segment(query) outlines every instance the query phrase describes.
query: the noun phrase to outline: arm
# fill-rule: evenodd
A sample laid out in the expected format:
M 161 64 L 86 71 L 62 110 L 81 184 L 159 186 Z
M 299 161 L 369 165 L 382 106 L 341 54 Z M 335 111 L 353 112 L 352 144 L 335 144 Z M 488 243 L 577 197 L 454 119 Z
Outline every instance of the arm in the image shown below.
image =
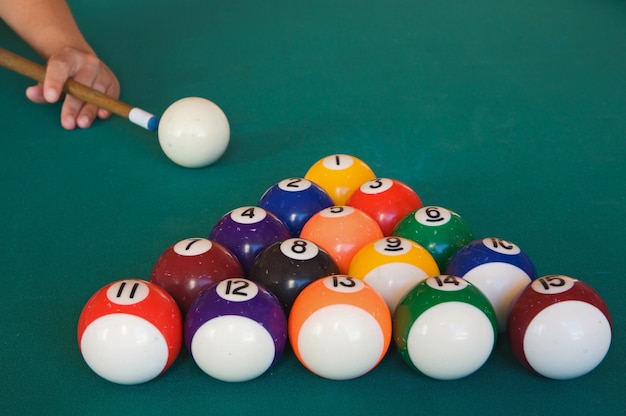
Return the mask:
M 119 97 L 120 89 L 119 82 L 112 72 L 96 55 L 81 33 L 65 0 L 0 0 L 0 17 L 39 54 L 47 61 L 46 79 L 43 84 L 30 87 L 26 92 L 27 97 L 37 103 L 54 103 L 60 99 L 63 85 L 68 78 L 72 78 L 79 82 L 92 87 L 115 98 Z M 104 118 L 110 117 L 110 113 L 68 95 L 64 101 L 61 112 L 61 124 L 69 130 L 77 126 L 83 128 L 90 127 L 95 117 Z

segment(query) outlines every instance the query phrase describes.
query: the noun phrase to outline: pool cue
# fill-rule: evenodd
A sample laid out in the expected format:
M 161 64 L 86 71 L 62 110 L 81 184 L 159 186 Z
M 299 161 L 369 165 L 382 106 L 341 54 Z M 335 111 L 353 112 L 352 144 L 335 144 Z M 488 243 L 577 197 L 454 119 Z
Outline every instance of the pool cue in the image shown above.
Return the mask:
M 92 88 L 86 86 L 69 78 L 64 85 L 63 90 L 66 93 L 82 101 L 93 104 L 112 113 L 128 119 L 130 121 L 150 131 L 155 131 L 158 127 L 159 119 L 155 116 L 139 108 L 131 106 L 113 98 Z M 9 51 L 0 47 L 0 65 L 19 74 L 39 82 L 43 83 L 46 71 L 45 67 L 30 60 Z

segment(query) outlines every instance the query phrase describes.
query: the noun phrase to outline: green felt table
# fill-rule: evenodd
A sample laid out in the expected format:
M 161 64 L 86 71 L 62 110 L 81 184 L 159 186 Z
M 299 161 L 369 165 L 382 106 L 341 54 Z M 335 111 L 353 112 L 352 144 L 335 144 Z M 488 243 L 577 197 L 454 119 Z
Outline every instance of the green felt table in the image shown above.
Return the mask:
M 2 194 L 0 271 L 2 275 L 0 362 L 0 414 L 218 415 L 233 414 L 425 414 L 626 415 L 625 305 L 624 301 L 626 190 L 626 2 L 615 0 L 484 0 L 475 2 L 386 0 L 176 1 L 71 0 L 71 6 L 88 40 L 121 79 L 124 100 L 159 115 L 179 97 L 202 96 L 217 102 L 231 121 L 231 144 L 221 161 L 205 169 L 187 169 L 174 165 L 161 153 L 156 136 L 116 116 L 87 130 L 64 131 L 58 122 L 60 106 L 35 106 L 23 96 L 30 81 L 0 68 L 2 137 L 0 188 Z M 506 338 L 501 336 L 491 357 L 480 370 L 464 379 L 446 382 L 430 379 L 409 369 L 392 346 L 381 364 L 368 374 L 350 381 L 329 381 L 307 371 L 290 352 L 258 380 L 233 384 L 214 380 L 197 368 L 187 353 L 182 353 L 169 371 L 151 382 L 134 386 L 115 385 L 96 376 L 83 361 L 76 342 L 76 324 L 83 305 L 94 292 L 111 281 L 131 277 L 147 279 L 157 257 L 170 245 L 186 237 L 207 236 L 219 216 L 236 207 L 253 204 L 268 187 L 284 178 L 303 175 L 316 160 L 334 153 L 349 153 L 367 162 L 378 176 L 399 179 L 415 189 L 426 204 L 446 206 L 462 215 L 478 236 L 494 236 L 514 241 L 530 255 L 540 275 L 558 273 L 577 277 L 592 285 L 607 301 L 614 321 L 613 344 L 603 363 L 588 375 L 569 381 L 554 381 L 532 374 L 516 362 Z M 32 51 L 5 26 L 0 25 L 1 46 L 37 60 Z

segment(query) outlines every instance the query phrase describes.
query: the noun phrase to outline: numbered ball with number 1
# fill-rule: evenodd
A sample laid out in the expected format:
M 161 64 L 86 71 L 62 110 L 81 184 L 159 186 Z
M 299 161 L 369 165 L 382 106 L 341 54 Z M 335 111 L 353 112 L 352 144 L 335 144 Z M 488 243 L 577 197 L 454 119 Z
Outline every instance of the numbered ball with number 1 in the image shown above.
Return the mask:
M 344 205 L 351 195 L 363 183 L 376 177 L 371 168 L 363 161 L 353 156 L 344 154 L 334 154 L 321 159 L 311 166 L 305 175 L 305 179 L 309 180 L 324 189 L 332 199 L 335 205 Z
M 222 381 L 237 382 L 251 380 L 263 374 L 280 358 L 287 339 L 287 326 L 286 317 L 279 301 L 270 291 L 247 279 L 230 278 L 213 285 L 201 292 L 192 304 L 185 319 L 184 333 L 186 345 L 196 364 L 207 374 Z

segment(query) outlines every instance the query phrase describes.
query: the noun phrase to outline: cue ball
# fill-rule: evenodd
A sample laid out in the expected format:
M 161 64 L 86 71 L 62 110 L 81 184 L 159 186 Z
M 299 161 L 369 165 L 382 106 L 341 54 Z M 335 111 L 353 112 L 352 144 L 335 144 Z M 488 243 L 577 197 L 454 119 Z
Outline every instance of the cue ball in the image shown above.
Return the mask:
M 227 149 L 230 138 L 230 126 L 224 113 L 214 102 L 198 97 L 188 97 L 176 101 L 167 108 L 161 117 L 158 128 L 158 136 L 160 145 L 165 155 L 178 165 L 189 168 L 198 168 L 207 166 L 217 161 Z
M 397 304 L 407 291 L 422 280 L 440 273 L 437 265 L 431 254 L 420 245 L 410 240 L 399 237 L 386 237 L 369 243 L 357 252 L 350 264 L 348 275 L 362 279 L 369 284 L 383 296 L 391 312 L 394 312 Z
M 280 357 L 287 341 L 287 324 L 286 317 L 279 301 L 271 292 L 249 280 L 241 278 L 223 280 L 204 290 L 193 303 L 185 319 L 185 343 L 193 359 L 201 370 L 214 378 L 229 382 L 240 382 L 253 379 L 265 373 Z
M 212 228 L 209 239 L 220 243 L 232 252 L 238 259 L 243 269 L 245 277 L 247 276 L 257 256 L 265 249 L 275 242 L 285 240 L 291 237 L 290 231 L 285 223 L 272 213 L 259 207 L 253 206 L 245 206 L 234 209 L 223 216 Z
M 486 238 L 473 241 L 463 247 L 453 256 L 444 273 L 461 277 L 469 281 L 485 294 L 494 307 L 498 321 L 499 332 L 505 332 L 509 312 L 516 298 L 537 276 L 535 268 L 530 259 L 516 244 L 499 238 Z
M 384 300 L 375 290 L 361 280 L 345 275 L 336 275 L 319 279 L 305 288 L 296 299 L 289 316 L 288 329 L 290 344 L 298 359 L 308 370 L 322 377 L 334 380 L 345 380 L 360 377 L 373 369 L 383 358 L 389 346 L 391 338 L 391 316 Z
M 357 207 L 376 220 L 380 226 L 385 236 L 391 235 L 396 224 L 410 213 L 420 208 L 424 205 L 416 192 L 407 185 L 395 179 L 383 178 L 379 178 L 363 183 L 351 196 L 345 205 Z
M 596 291 L 587 284 L 571 277 L 560 275 L 550 275 L 536 279 L 520 294 L 509 315 L 508 330 L 509 340 L 516 357 L 523 365 L 532 371 L 548 378 L 562 380 L 571 379 L 585 375 L 597 367 L 608 353 L 612 336 L 612 323 L 607 305 Z
M 269 188 L 262 196 L 259 201 L 258 206 L 271 212 L 277 216 L 286 223 L 289 228 L 292 237 L 298 237 L 304 224 L 316 213 L 325 208 L 332 206 L 333 202 L 329 195 L 319 186 L 306 179 L 300 178 L 289 178 L 281 181 Z
M 326 157 L 318 161 L 313 165 L 309 169 L 305 175 L 305 179 L 312 181 L 324 189 L 331 197 L 335 205 L 344 205 L 354 191 L 357 189 L 365 182 L 376 178 L 375 174 L 369 166 L 364 162 L 356 157 L 344 154 L 334 154 Z
M 150 280 L 165 289 L 176 301 L 184 314 L 198 294 L 204 289 L 216 282 L 233 277 L 243 277 L 243 270 L 236 256 L 219 243 L 203 238 L 190 238 L 178 242 L 163 252 L 156 262 L 152 270 Z
M 478 370 L 488 359 L 494 347 L 498 331 L 495 313 L 489 301 L 479 290 L 466 280 L 454 276 L 440 275 L 431 277 L 419 283 L 409 291 L 397 306 L 394 316 L 394 341 L 405 362 L 412 368 L 432 378 L 443 380 L 453 380 L 468 376 Z
M 112 382 L 122 384 L 139 384 L 153 379 L 167 370 L 175 360 L 180 350 L 182 341 L 182 317 L 176 302 L 165 290 L 150 282 L 136 279 L 128 279 L 111 283 L 96 292 L 88 301 L 84 307 L 79 318 L 77 331 L 80 350 L 85 361 L 94 372 L 103 378 Z
M 376 221 L 360 210 L 349 206 L 332 206 L 317 213 L 306 222 L 301 232 L 300 237 L 313 241 L 327 252 L 333 259 L 343 274 L 347 274 L 352 258 L 361 248 L 370 242 L 384 237 L 380 227 Z
M 320 278 L 339 273 L 339 269 L 328 253 L 311 241 L 300 238 L 292 238 L 284 241 L 275 243 L 263 251 L 257 258 L 249 274 L 250 279 L 261 284 L 277 296 L 288 314 L 296 297 L 307 285 Z
M 474 239 L 472 232 L 463 219 L 455 212 L 439 206 L 425 206 L 407 215 L 397 224 L 392 235 L 407 238 L 416 242 L 428 250 L 433 256 L 441 271 L 445 270 L 450 259 L 459 249 Z

